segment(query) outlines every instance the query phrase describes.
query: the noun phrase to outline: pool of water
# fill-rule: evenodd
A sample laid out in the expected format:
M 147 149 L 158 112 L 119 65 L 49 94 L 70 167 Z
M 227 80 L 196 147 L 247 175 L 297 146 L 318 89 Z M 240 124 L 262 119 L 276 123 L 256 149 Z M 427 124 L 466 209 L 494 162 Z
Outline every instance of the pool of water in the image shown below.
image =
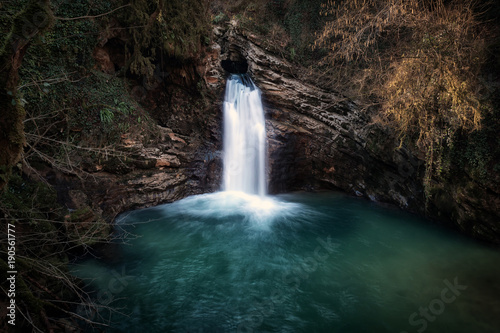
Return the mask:
M 117 243 L 99 258 L 88 258 L 71 265 L 73 273 L 88 282 L 88 290 L 101 310 L 97 313 L 80 306 L 79 311 L 82 316 L 111 325 L 105 332 L 409 332 L 500 332 L 500 252 L 409 214 L 370 202 L 336 193 L 298 193 L 275 196 L 264 199 L 235 192 L 220 192 L 190 197 L 174 203 L 123 214 L 117 222 L 121 233 L 135 235 L 123 243 Z

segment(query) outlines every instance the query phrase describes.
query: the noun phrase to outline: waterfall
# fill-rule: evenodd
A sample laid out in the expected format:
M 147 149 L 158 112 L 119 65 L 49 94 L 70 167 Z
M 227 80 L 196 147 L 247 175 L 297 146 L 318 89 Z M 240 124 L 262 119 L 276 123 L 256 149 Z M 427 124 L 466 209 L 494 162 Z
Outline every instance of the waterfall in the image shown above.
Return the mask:
M 224 116 L 224 156 L 223 187 L 224 191 L 237 191 L 256 195 L 265 196 L 267 192 L 266 171 L 266 141 L 265 122 L 260 90 L 255 85 L 247 74 L 232 74 L 227 81 L 223 110 Z

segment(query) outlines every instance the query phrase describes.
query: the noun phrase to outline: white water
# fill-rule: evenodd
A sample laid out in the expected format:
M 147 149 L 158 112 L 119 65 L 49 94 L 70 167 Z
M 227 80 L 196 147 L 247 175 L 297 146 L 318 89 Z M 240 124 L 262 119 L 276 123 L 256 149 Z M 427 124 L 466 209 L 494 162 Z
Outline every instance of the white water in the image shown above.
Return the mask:
M 266 142 L 265 121 L 260 91 L 247 75 L 239 75 L 233 74 L 227 81 L 224 105 L 224 156 L 223 191 L 235 191 L 256 195 L 265 196 L 267 192 L 266 169 Z

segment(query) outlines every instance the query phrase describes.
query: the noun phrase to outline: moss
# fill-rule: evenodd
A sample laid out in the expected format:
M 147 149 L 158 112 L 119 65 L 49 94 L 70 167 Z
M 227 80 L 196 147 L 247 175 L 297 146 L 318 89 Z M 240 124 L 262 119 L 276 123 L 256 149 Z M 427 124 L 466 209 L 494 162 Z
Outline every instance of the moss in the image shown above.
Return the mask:
M 130 69 L 133 74 L 143 75 L 152 79 L 156 65 L 163 54 L 180 62 L 188 62 L 199 57 L 202 46 L 210 35 L 210 27 L 205 2 L 201 0 L 186 1 L 180 0 L 158 0 L 154 1 L 134 0 L 130 9 L 121 13 L 120 19 L 123 26 L 130 26 L 129 32 L 132 37 L 128 43 L 129 56 L 131 60 Z
M 486 186 L 490 186 L 498 176 L 500 169 L 498 165 L 500 160 L 500 140 L 498 134 L 500 131 L 500 123 L 497 121 L 500 116 L 500 109 L 497 104 L 490 112 L 484 112 L 483 129 L 470 133 L 457 133 L 453 139 L 453 144 L 444 154 L 450 166 L 450 171 L 454 178 L 459 178 L 464 169 L 474 178 L 473 179 Z

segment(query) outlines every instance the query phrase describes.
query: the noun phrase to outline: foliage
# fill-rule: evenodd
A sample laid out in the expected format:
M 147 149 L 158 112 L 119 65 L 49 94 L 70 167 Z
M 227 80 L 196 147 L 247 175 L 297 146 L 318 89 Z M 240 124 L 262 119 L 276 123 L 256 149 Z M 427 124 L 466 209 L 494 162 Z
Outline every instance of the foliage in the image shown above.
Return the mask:
M 439 174 L 442 169 L 442 148 L 451 145 L 455 133 L 475 131 L 481 128 L 481 119 L 491 108 L 491 100 L 480 92 L 490 89 L 480 77 L 487 59 L 488 27 L 479 20 L 478 8 L 472 0 L 433 1 L 403 0 L 367 0 L 357 1 L 326 2 L 321 14 L 331 18 L 316 41 L 316 47 L 327 47 L 330 51 L 323 61 L 335 67 L 339 75 L 337 83 L 344 87 L 350 87 L 351 94 L 381 106 L 382 120 L 396 129 L 401 140 L 416 144 L 419 151 L 424 153 L 427 164 L 425 181 L 426 187 L 430 184 L 433 174 Z
M 24 102 L 27 115 L 25 126 L 27 142 L 24 159 L 25 163 L 43 161 L 65 172 L 74 173 L 80 171 L 79 161 L 105 159 L 111 154 L 124 156 L 112 147 L 120 143 L 123 135 L 142 135 L 145 140 L 152 135 L 154 127 L 151 119 L 129 93 L 131 89 L 125 79 L 92 70 L 93 62 L 92 52 L 96 45 L 100 26 L 99 20 L 59 20 L 44 38 L 35 39 L 26 53 L 20 72 L 19 99 Z M 116 5 L 106 1 L 92 5 L 91 1 L 68 2 L 64 1 L 53 1 L 56 16 L 66 18 L 80 17 L 89 14 L 94 15 L 105 12 Z
M 212 21 L 214 24 L 218 24 L 223 23 L 229 21 L 229 17 L 224 13 L 223 12 L 219 12 L 212 20 Z
M 2 2 L 0 5 L 0 11 L 3 13 L 0 16 L 0 35 L 6 36 L 12 28 L 12 22 L 16 14 L 20 12 L 26 4 L 26 0 L 18 1 Z
M 213 21 L 216 25 L 225 22 L 225 17 L 236 19 L 240 26 L 260 35 L 259 39 L 268 50 L 279 54 L 289 60 L 300 62 L 305 65 L 309 65 L 315 62 L 319 57 L 320 52 L 311 49 L 311 44 L 314 38 L 314 32 L 321 28 L 324 18 L 319 15 L 322 0 L 275 0 L 271 1 L 257 0 L 242 0 L 230 2 L 212 0 L 211 9 L 215 16 Z
M 71 276 L 66 268 L 68 261 L 67 253 L 75 246 L 67 238 L 64 225 L 69 222 L 64 222 L 64 216 L 67 211 L 57 203 L 57 196 L 54 189 L 43 183 L 35 182 L 22 178 L 17 171 L 11 178 L 6 191 L 0 194 L 0 220 L 1 224 L 0 235 L 3 239 L 7 239 L 7 223 L 13 224 L 16 238 L 16 266 L 18 273 L 16 277 L 16 306 L 18 313 L 16 324 L 17 331 L 50 331 L 60 323 L 59 319 L 66 318 L 66 322 L 71 322 L 73 307 L 72 303 L 79 300 L 79 294 L 82 300 L 89 300 L 79 287 L 79 281 Z M 2 276 L 7 273 L 5 258 L 7 258 L 7 245 L 4 241 L 0 247 Z M 2 298 L 7 296 L 4 292 Z
M 1 207 L 5 212 L 15 212 L 17 220 L 27 221 L 31 219 L 35 221 L 49 218 L 58 216 L 56 219 L 61 219 L 61 215 L 65 213 L 58 208 L 56 193 L 53 189 L 42 183 L 33 182 L 23 178 L 15 173 L 6 191 L 0 194 L 2 204 Z M 36 199 L 36 209 L 33 209 L 33 199 Z
M 102 108 L 100 112 L 100 118 L 102 123 L 108 124 L 112 122 L 114 117 L 114 114 L 112 110 L 108 108 Z
M 500 131 L 500 121 L 498 121 L 500 114 L 500 107 L 495 107 L 491 113 L 486 114 L 483 121 L 486 125 L 479 130 L 469 134 L 457 132 L 453 140 L 453 144 L 447 153 L 446 158 L 454 163 L 459 167 L 463 169 L 469 168 L 471 176 L 477 181 L 485 186 L 489 186 L 493 175 L 500 173 L 500 138 L 498 134 Z
M 33 10 L 41 11 L 36 5 L 50 1 L 20 0 L 0 3 L 0 56 L 2 107 L 0 118 L 14 119 L 19 153 L 24 150 L 23 171 L 34 171 L 33 167 L 41 161 L 65 172 L 81 175 L 79 168 L 89 158 L 95 160 L 109 158 L 126 159 L 131 154 L 114 148 L 125 136 L 138 137 L 146 143 L 157 126 L 129 93 L 134 87 L 144 88 L 140 84 L 93 70 L 94 62 L 92 53 L 98 43 L 101 30 L 110 19 L 99 15 L 120 6 L 119 1 L 98 1 L 86 0 L 74 1 L 50 0 L 55 20 L 43 37 L 30 30 L 26 45 L 10 38 L 20 27 L 16 22 L 26 21 L 33 17 Z M 36 183 L 20 176 L 21 162 L 16 168 L 17 158 L 12 165 L 0 165 L 0 183 L 5 183 L 13 164 L 16 172 L 5 191 L 0 193 L 0 221 L 4 227 L 9 223 L 15 223 L 18 238 L 16 258 L 20 272 L 17 278 L 18 323 L 19 331 L 73 331 L 72 324 L 63 328 L 57 318 L 74 316 L 74 304 L 89 301 L 78 282 L 66 271 L 67 253 L 109 239 L 109 225 L 87 205 L 71 212 L 59 205 L 55 191 L 44 183 Z M 126 28 L 133 38 L 127 47 L 136 57 L 129 55 L 132 69 L 139 69 L 134 73 L 147 76 L 149 72 L 135 66 L 145 57 L 151 61 L 144 66 L 154 66 L 160 52 L 181 61 L 198 56 L 209 35 L 208 17 L 204 11 L 204 1 L 198 0 L 186 2 L 161 0 L 154 5 L 151 1 L 132 1 L 139 6 L 128 6 L 116 13 L 123 22 L 130 23 Z M 0 246 L 2 278 L 5 271 L 6 247 L 4 243 Z M 23 47 L 17 58 L 5 52 L 18 45 Z M 12 72 L 5 64 L 13 58 L 24 60 L 16 63 Z M 140 21 L 133 16 L 142 10 L 143 17 Z M 5 228 L 2 228 L 0 237 L 6 239 Z M 5 90 L 4 79 L 12 84 Z M 4 100 L 12 107 L 4 109 Z M 11 110 L 17 113 L 17 118 L 11 117 Z M 151 27 L 137 25 L 151 22 Z M 0 126 L 0 138 L 5 133 Z M 2 149 L 9 145 L 1 142 Z M 18 68 L 20 80 L 16 80 Z M 2 322 L 0 330 L 5 328 Z
M 124 123 L 131 125 L 138 131 L 142 131 L 134 121 L 139 116 L 146 117 L 144 112 L 127 92 L 129 88 L 123 79 L 110 76 L 106 74 L 94 71 L 83 74 L 73 73 L 67 73 L 65 69 L 54 64 L 54 67 L 48 65 L 47 70 L 36 74 L 43 79 L 36 81 L 32 81 L 25 76 L 20 90 L 27 103 L 26 107 L 28 114 L 26 129 L 28 135 L 44 135 L 48 138 L 73 142 L 80 145 L 97 146 L 101 143 L 110 144 L 119 142 L 120 136 L 125 133 L 119 128 Z M 28 72 L 33 72 L 33 68 L 28 66 L 24 69 Z M 52 81 L 42 77 L 52 77 Z
M 149 79 L 154 76 L 155 64 L 163 53 L 179 61 L 183 62 L 197 58 L 202 50 L 202 46 L 209 40 L 209 17 L 206 7 L 206 2 L 202 0 L 157 0 L 153 1 L 145 0 L 132 0 L 130 9 L 124 11 L 120 17 L 120 22 L 125 26 L 132 37 L 128 46 L 130 54 L 126 57 L 130 59 L 130 69 L 133 74 L 144 75 Z
M 41 42 L 50 48 L 50 56 L 58 59 L 69 68 L 90 68 L 93 64 L 92 51 L 97 43 L 97 39 L 99 34 L 99 19 L 83 19 L 81 20 L 57 20 L 56 25 Z M 99 14 L 108 11 L 111 6 L 111 2 L 107 1 L 94 2 L 89 0 L 79 1 L 51 0 L 55 10 L 56 17 L 69 18 L 79 17 L 85 15 L 90 16 Z

